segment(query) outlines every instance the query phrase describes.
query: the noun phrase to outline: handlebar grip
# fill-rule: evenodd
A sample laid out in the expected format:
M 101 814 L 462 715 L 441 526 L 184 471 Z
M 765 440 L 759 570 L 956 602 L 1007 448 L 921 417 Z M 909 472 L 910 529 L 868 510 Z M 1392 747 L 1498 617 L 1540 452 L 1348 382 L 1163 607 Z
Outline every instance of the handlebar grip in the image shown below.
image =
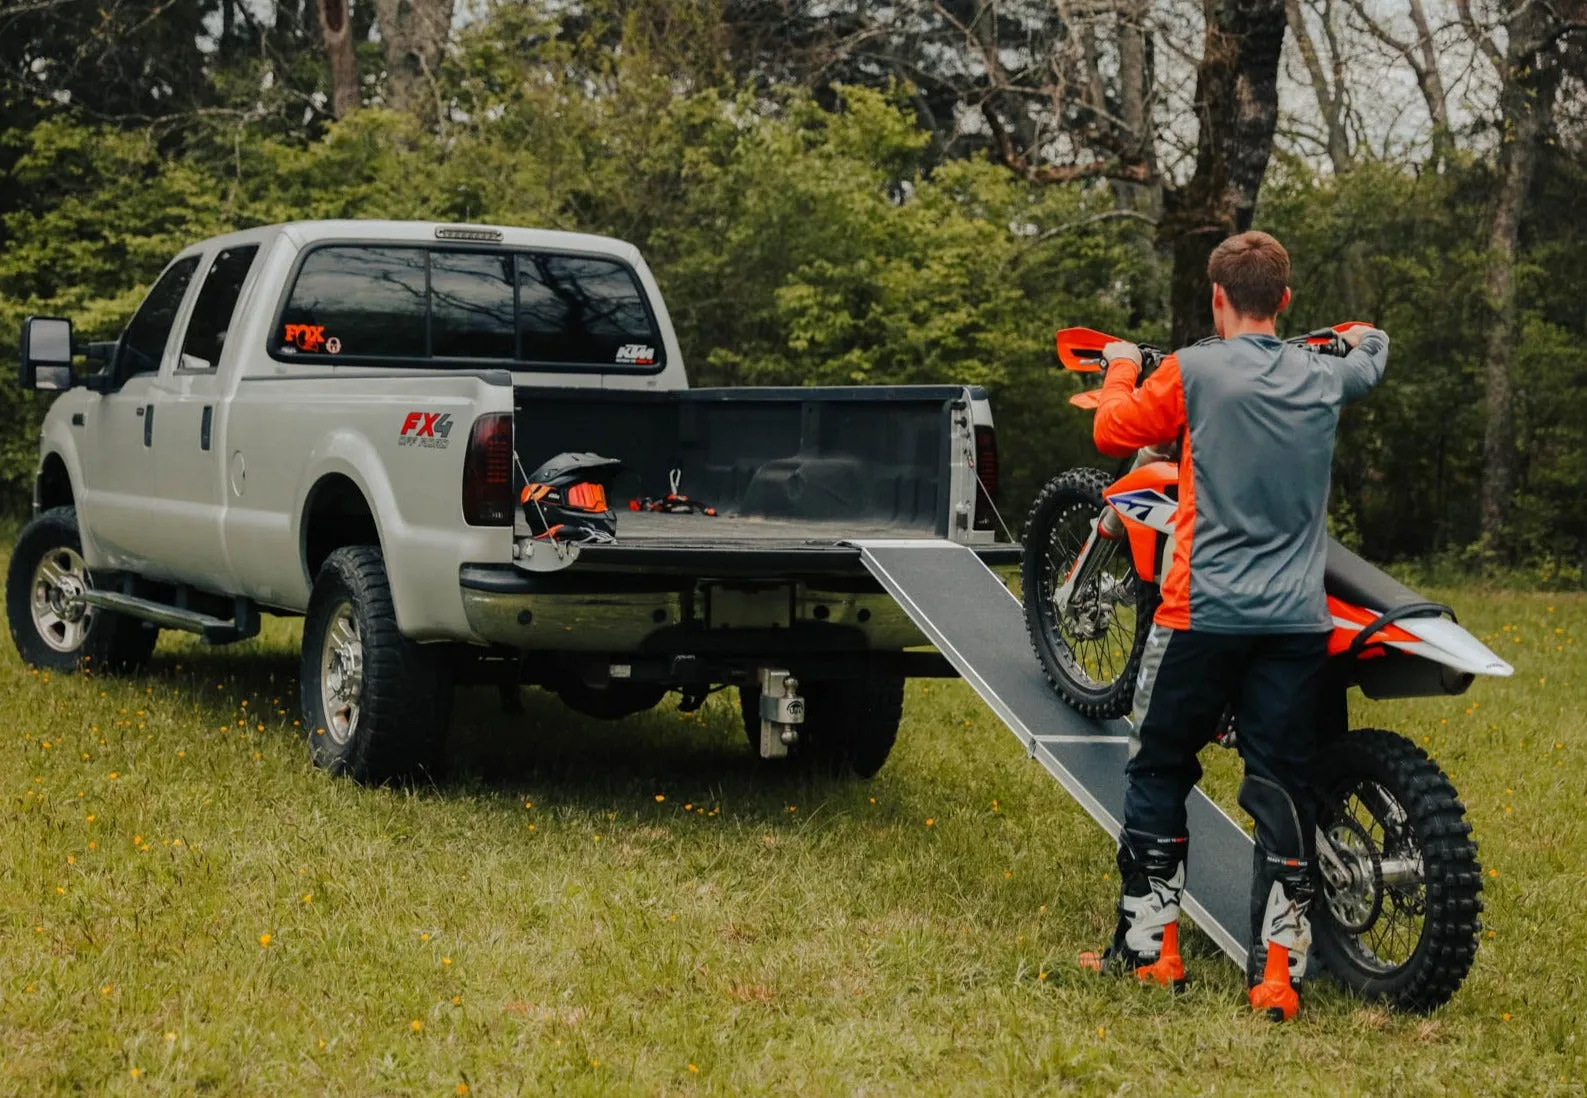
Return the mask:
M 1339 357 L 1347 355 L 1351 348 L 1335 329 L 1320 329 L 1288 341 L 1320 354 Z

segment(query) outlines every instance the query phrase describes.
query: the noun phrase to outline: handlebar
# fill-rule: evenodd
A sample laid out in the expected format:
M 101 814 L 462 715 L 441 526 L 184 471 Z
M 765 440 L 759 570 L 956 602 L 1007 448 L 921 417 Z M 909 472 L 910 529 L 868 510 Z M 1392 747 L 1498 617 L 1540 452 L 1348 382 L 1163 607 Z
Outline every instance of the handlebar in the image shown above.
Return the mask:
M 1115 337 L 1094 329 L 1075 327 L 1061 330 L 1055 335 L 1058 360 L 1069 370 L 1085 373 L 1098 373 L 1104 371 L 1107 365 L 1103 352 L 1107 344 L 1117 341 Z M 1344 330 L 1366 322 L 1348 321 L 1326 328 L 1318 329 L 1284 341 L 1287 345 L 1298 346 L 1322 354 L 1342 357 L 1352 350 L 1341 334 Z M 1141 368 L 1137 376 L 1137 386 L 1143 384 L 1172 352 L 1146 344 L 1137 347 L 1141 354 Z M 1082 393 L 1070 398 L 1072 404 L 1085 408 L 1095 407 L 1094 393 Z

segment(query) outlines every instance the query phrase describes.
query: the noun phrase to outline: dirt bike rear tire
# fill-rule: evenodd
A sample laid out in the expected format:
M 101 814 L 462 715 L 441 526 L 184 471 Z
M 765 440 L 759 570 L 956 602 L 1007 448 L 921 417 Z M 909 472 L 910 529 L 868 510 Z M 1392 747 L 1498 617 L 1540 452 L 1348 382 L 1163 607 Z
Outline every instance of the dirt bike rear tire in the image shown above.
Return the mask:
M 1382 1001 L 1402 1010 L 1425 1014 L 1445 1004 L 1462 984 L 1474 962 L 1481 932 L 1481 869 L 1464 808 L 1447 776 L 1415 743 L 1394 732 L 1364 728 L 1324 745 L 1321 760 L 1324 829 L 1329 826 L 1330 812 L 1353 783 L 1363 779 L 1380 784 L 1405 810 L 1408 827 L 1422 854 L 1425 908 L 1420 939 L 1406 961 L 1385 971 L 1367 964 L 1355 937 L 1334 919 L 1323 884 L 1315 906 L 1313 955 L 1338 983 L 1365 998 Z
M 1046 483 L 1027 515 L 1021 575 L 1026 624 L 1032 646 L 1047 679 L 1056 693 L 1081 714 L 1096 719 L 1113 719 L 1127 714 L 1132 706 L 1135 683 L 1153 615 L 1160 599 L 1157 585 L 1141 581 L 1130 560 L 1129 573 L 1136 586 L 1136 629 L 1123 668 L 1114 680 L 1101 687 L 1079 681 L 1065 665 L 1064 654 L 1070 651 L 1057 629 L 1052 608 L 1041 596 L 1046 566 L 1045 553 L 1053 526 L 1074 508 L 1082 508 L 1092 515 L 1100 514 L 1106 506 L 1102 493 L 1116 478 L 1103 470 L 1082 468 L 1066 472 Z

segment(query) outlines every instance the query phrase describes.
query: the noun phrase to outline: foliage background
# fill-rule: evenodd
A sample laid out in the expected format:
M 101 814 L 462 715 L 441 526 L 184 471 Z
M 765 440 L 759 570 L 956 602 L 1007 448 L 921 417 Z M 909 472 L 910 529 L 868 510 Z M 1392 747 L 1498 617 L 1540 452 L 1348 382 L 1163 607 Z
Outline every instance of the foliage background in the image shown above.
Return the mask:
M 71 315 L 86 338 L 113 338 L 169 256 L 199 236 L 295 218 L 383 217 L 502 222 L 608 233 L 637 242 L 660 278 L 696 384 L 980 383 L 992 389 L 1004 460 L 1004 511 L 1016 533 L 1024 504 L 1048 474 L 1095 459 L 1085 418 L 1065 404 L 1077 381 L 1054 366 L 1052 330 L 1080 323 L 1147 340 L 1167 337 L 1167 261 L 1148 224 L 1105 179 L 1039 183 L 983 156 L 945 149 L 924 120 L 915 86 L 888 78 L 866 86 L 783 82 L 722 60 L 720 10 L 708 4 L 672 5 L 664 22 L 644 3 L 572 9 L 501 3 L 459 23 L 433 85 L 444 110 L 431 117 L 381 108 L 378 76 L 366 81 L 367 107 L 337 122 L 324 111 L 323 72 L 313 52 L 269 52 L 286 16 L 248 39 L 243 26 L 197 54 L 198 73 L 175 68 L 170 55 L 195 49 L 169 26 L 186 18 L 202 39 L 214 13 L 195 2 L 128 29 L 125 47 L 151 59 L 116 103 L 94 107 L 93 88 L 50 100 L 23 82 L 8 83 L 0 166 L 0 357 L 14 358 L 19 320 L 30 312 Z M 1455 147 L 1367 159 L 1343 173 L 1283 148 L 1269 171 L 1256 221 L 1288 242 L 1295 264 L 1290 333 L 1356 316 L 1382 324 L 1394 338 L 1388 381 L 1345 419 L 1335 475 L 1334 526 L 1375 558 L 1473 566 L 1487 561 L 1476 512 L 1482 441 L 1483 268 L 1495 156 L 1477 131 Z M 1565 133 L 1547 146 L 1522 231 L 1516 378 L 1520 479 L 1505 563 L 1524 562 L 1540 582 L 1577 585 L 1587 549 L 1587 392 L 1587 229 L 1575 205 L 1587 179 L 1582 143 Z M 41 400 L 0 383 L 0 501 L 15 511 L 29 499 Z M 297 5 L 298 36 L 312 46 L 305 7 Z

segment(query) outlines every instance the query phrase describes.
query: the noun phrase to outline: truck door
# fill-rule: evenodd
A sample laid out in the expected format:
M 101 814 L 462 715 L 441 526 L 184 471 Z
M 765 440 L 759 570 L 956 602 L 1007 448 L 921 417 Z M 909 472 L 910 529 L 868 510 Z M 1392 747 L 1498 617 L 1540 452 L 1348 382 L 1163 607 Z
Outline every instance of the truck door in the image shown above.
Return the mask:
M 198 255 L 178 259 L 160 276 L 122 334 L 110 371 L 120 384 L 105 394 L 88 412 L 88 471 L 80 506 L 86 531 L 109 567 L 155 574 L 151 550 L 155 547 L 158 493 L 153 442 L 157 421 L 154 405 L 157 377 L 171 341 L 171 334 L 199 261 Z
M 226 502 L 224 449 L 221 438 L 222 386 L 235 375 L 235 366 L 222 373 L 222 358 L 232 365 L 243 348 L 226 344 L 260 247 L 249 242 L 221 249 L 205 257 L 201 280 L 177 350 L 160 374 L 153 395 L 155 418 L 152 440 L 160 519 L 152 538 L 155 556 L 170 576 L 202 587 L 228 590 L 232 579 L 223 546 L 222 517 Z

